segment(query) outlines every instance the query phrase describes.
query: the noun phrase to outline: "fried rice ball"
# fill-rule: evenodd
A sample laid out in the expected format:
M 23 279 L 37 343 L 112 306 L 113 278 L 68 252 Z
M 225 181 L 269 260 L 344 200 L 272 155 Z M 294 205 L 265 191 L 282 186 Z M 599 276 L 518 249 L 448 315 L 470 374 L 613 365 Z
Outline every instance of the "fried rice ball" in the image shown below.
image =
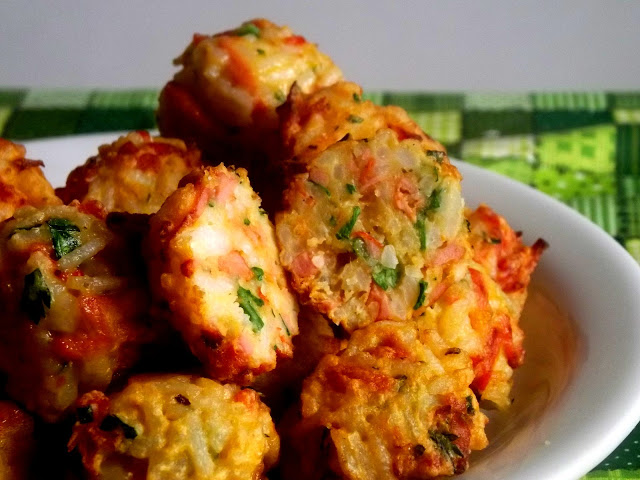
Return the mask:
M 282 162 L 286 176 L 302 172 L 311 161 L 332 145 L 343 139 L 361 140 L 373 137 L 380 129 L 392 129 L 400 140 L 408 138 L 419 140 L 423 148 L 437 153 L 439 160 L 449 163 L 444 147 L 421 130 L 402 108 L 395 106 L 380 106 L 362 98 L 362 88 L 354 83 L 341 81 L 306 95 L 296 84 L 292 89 L 286 103 L 278 108 L 281 124 L 281 133 L 283 149 Z
M 277 107 L 283 103 L 294 83 L 306 94 L 342 79 L 341 72 L 328 57 L 301 36 L 295 34 L 287 27 L 278 26 L 264 19 L 256 19 L 244 23 L 236 29 L 209 36 L 196 34 L 188 48 L 173 62 L 182 68 L 162 90 L 157 117 L 160 130 L 163 135 L 193 141 L 207 153 L 216 155 L 221 152 L 232 152 L 236 160 L 239 152 L 257 152 L 270 154 L 279 145 Z
M 484 429 L 487 419 L 478 409 L 478 404 L 469 386 L 474 376 L 469 358 L 462 351 L 452 351 L 434 330 L 420 330 L 414 324 L 382 321 L 354 332 L 346 349 L 337 355 L 325 355 L 316 370 L 305 382 L 301 398 L 301 420 L 283 428 L 283 471 L 285 479 L 303 478 L 308 479 L 334 478 L 355 479 L 424 479 L 464 472 L 467 468 L 470 451 L 484 448 L 488 444 Z
M 194 354 L 201 360 L 208 375 L 222 381 L 234 381 L 245 384 L 250 383 L 254 376 L 275 368 L 277 359 L 292 356 L 292 337 L 298 333 L 297 318 L 297 305 L 289 289 L 278 257 L 272 225 L 260 205 L 260 199 L 251 188 L 245 169 L 231 170 L 221 164 L 194 172 L 183 180 L 179 189 L 171 195 L 150 222 L 150 230 L 147 240 L 147 255 L 150 282 L 157 299 L 164 304 L 170 321 L 181 333 Z
M 126 478 L 132 480 L 261 480 L 278 459 L 280 442 L 267 408 L 260 400 L 257 392 L 232 385 L 222 385 L 212 380 L 195 376 L 162 374 L 132 377 L 124 390 L 108 397 L 97 391 L 87 393 L 78 400 L 77 419 L 69 445 L 70 450 L 77 447 L 82 456 L 84 466 L 91 479 L 113 480 Z
M 447 265 L 439 278 L 426 276 L 421 293 L 422 304 L 414 310 L 414 320 L 424 329 L 434 329 L 451 348 L 463 351 L 471 357 L 475 377 L 471 386 L 486 404 L 505 409 L 511 404 L 510 393 L 514 369 L 522 365 L 525 353 L 523 346 L 524 334 L 519 325 L 519 312 L 497 282 L 492 279 L 486 268 L 472 259 L 472 251 L 468 243 L 464 257 Z M 435 286 L 431 289 L 430 282 Z
M 34 427 L 34 419 L 10 401 L 0 401 L 0 477 L 4 480 L 23 480 L 29 478 L 29 473 L 36 442 L 33 437 Z
M 22 145 L 15 144 L 7 140 L 0 138 L 0 221 L 6 220 L 12 216 L 16 209 L 28 205 L 39 207 L 49 205 L 57 205 L 63 202 L 55 195 L 54 190 L 44 176 L 41 169 L 45 164 L 41 161 L 25 159 L 26 151 Z
M 426 268 L 439 268 L 461 256 L 465 250 L 454 242 L 465 227 L 459 173 L 453 165 L 443 162 L 443 152 L 425 151 L 421 142 L 414 139 L 401 140 L 393 130 L 382 130 L 369 140 L 345 140 L 330 147 L 308 165 L 308 173 L 295 175 L 285 193 L 287 208 L 276 216 L 276 230 L 282 264 L 291 274 L 293 288 L 299 293 L 303 303 L 309 304 L 349 332 L 378 320 L 405 320 L 411 318 Z
M 485 266 L 493 279 L 497 282 L 513 303 L 519 317 L 527 297 L 527 289 L 531 276 L 537 265 L 543 252 L 548 246 L 544 240 L 539 239 L 531 246 L 524 245 L 521 238 L 521 232 L 515 232 L 510 226 L 504 217 L 500 216 L 489 207 L 483 204 L 474 211 L 468 211 L 466 216 L 470 224 L 470 240 L 474 250 L 474 260 Z
M 123 136 L 113 143 L 100 146 L 98 155 L 92 157 L 84 164 L 74 169 L 68 176 L 66 186 L 55 191 L 66 204 L 75 199 L 82 201 L 88 199 L 100 201 L 108 211 L 116 211 L 147 214 L 155 213 L 170 194 L 176 190 L 180 179 L 192 170 L 201 166 L 200 153 L 197 149 L 186 146 L 182 140 L 152 137 L 145 131 L 137 131 Z
M 141 344 L 152 337 L 147 318 L 149 295 L 141 277 L 145 267 L 133 257 L 129 237 L 110 232 L 105 223 L 106 212 L 96 202 L 74 203 L 68 206 L 26 207 L 17 210 L 12 218 L 0 224 L 0 298 L 4 313 L 0 316 L 0 368 L 8 377 L 6 389 L 9 395 L 48 422 L 57 421 L 68 411 L 79 395 L 90 390 L 106 388 L 117 374 L 133 364 Z

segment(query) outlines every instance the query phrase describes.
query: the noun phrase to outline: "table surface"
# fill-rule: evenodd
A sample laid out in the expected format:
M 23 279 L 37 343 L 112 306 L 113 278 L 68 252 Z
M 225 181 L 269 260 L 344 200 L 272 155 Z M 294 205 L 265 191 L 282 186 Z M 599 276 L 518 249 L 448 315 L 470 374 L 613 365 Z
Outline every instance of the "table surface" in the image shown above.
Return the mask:
M 367 92 L 367 97 L 380 104 L 395 104 L 404 107 L 423 129 L 446 146 L 451 156 L 516 179 L 559 199 L 589 218 L 615 238 L 640 262 L 640 92 L 590 92 L 499 93 Z M 0 89 L 0 136 L 18 141 L 64 135 L 155 128 L 154 112 L 157 105 L 157 89 L 119 90 Z M 585 479 L 640 479 L 640 427 L 636 427 L 629 437 Z

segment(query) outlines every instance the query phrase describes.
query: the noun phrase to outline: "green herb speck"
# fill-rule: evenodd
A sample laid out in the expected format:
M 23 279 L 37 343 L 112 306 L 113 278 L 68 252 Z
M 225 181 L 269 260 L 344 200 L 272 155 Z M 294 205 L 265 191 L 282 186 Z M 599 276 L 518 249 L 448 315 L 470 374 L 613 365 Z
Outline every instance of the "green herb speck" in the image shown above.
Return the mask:
M 238 301 L 240 306 L 249 318 L 254 332 L 258 332 L 264 327 L 264 323 L 256 309 L 264 305 L 264 301 L 260 298 L 253 295 L 250 291 L 239 286 L 237 291 Z
M 374 267 L 372 274 L 372 277 L 375 283 L 385 290 L 390 288 L 394 288 L 397 284 L 398 280 L 398 273 L 397 269 L 386 267 L 379 264 Z
M 76 249 L 80 244 L 77 234 L 80 230 L 79 228 L 68 220 L 63 218 L 52 218 L 47 221 L 51 235 L 53 248 L 54 248 L 55 258 L 58 259 Z
M 36 269 L 24 277 L 24 286 L 20 303 L 21 308 L 27 315 L 31 321 L 37 325 L 42 317 L 43 319 L 46 314 L 46 309 L 50 308 L 51 300 L 51 294 L 40 269 Z
M 255 277 L 258 281 L 262 281 L 263 280 L 264 272 L 262 268 L 255 266 L 257 267 L 251 267 L 252 272 L 253 272 Z
M 259 37 L 262 31 L 254 24 L 249 22 L 242 25 L 236 29 L 233 33 L 238 36 L 253 35 Z
M 363 118 L 352 114 L 350 114 L 347 119 L 350 123 L 354 123 L 359 124 L 357 123 L 361 123 L 365 120 Z
M 356 192 L 356 188 L 355 185 L 351 184 L 346 184 L 346 189 L 348 193 L 353 194 Z
M 308 181 L 323 191 L 326 195 L 330 197 L 331 195 L 331 194 L 328 188 L 314 181 L 309 179 Z
M 430 431 L 429 434 L 430 439 L 434 442 L 437 448 L 444 454 L 451 459 L 454 455 L 459 457 L 463 457 L 463 455 L 459 448 L 453 442 L 458 438 L 455 434 L 443 432 L 434 431 Z
M 353 209 L 351 218 L 346 224 L 342 226 L 336 235 L 336 238 L 340 240 L 345 240 L 349 238 L 352 231 L 354 227 L 361 212 L 360 206 L 355 206 Z
M 431 150 L 427 150 L 425 155 L 429 156 L 434 157 L 437 163 L 441 164 L 444 159 L 445 155 L 445 152 L 441 151 Z
M 425 296 L 426 288 L 428 287 L 428 283 L 424 280 L 420 280 L 419 283 L 419 291 L 417 299 L 413 309 L 416 310 L 421 307 L 424 303 L 426 294 Z

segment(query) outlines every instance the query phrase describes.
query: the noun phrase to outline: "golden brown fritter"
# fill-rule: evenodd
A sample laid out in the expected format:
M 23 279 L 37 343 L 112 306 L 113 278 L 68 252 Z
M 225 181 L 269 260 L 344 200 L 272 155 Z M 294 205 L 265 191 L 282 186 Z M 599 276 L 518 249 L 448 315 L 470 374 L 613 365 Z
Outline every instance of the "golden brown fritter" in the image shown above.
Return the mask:
M 480 205 L 474 212 L 468 211 L 466 216 L 470 223 L 470 240 L 474 250 L 474 259 L 479 263 L 485 266 L 493 279 L 497 282 L 513 303 L 519 317 L 525 302 L 530 278 L 543 252 L 547 247 L 546 241 L 538 239 L 531 247 L 524 245 L 521 239 L 521 232 L 515 232 L 504 218 L 496 213 L 486 205 Z
M 74 169 L 68 176 L 66 186 L 55 191 L 66 204 L 77 198 L 77 200 L 99 200 L 108 211 L 151 214 L 156 212 L 169 195 L 177 189 L 180 179 L 192 170 L 201 166 L 200 153 L 196 148 L 186 146 L 181 140 L 150 136 L 146 131 L 137 131 L 121 137 L 113 143 L 100 146 L 98 155 L 90 158 L 85 164 Z
M 48 422 L 60 420 L 82 392 L 106 388 L 117 373 L 134 364 L 140 345 L 152 337 L 147 324 L 148 295 L 142 276 L 144 269 L 134 257 L 127 237 L 110 232 L 105 223 L 106 212 L 96 202 L 74 203 L 68 206 L 26 207 L 17 210 L 12 218 L 0 224 L 0 298 L 4 311 L 0 318 L 0 369 L 8 375 L 7 393 Z
M 297 305 L 289 290 L 277 253 L 272 225 L 260 205 L 260 200 L 251 187 L 244 169 L 231 170 L 222 165 L 194 172 L 183 180 L 181 187 L 169 197 L 157 214 L 151 218 L 147 246 L 149 278 L 157 300 L 167 305 L 167 314 L 174 327 L 180 331 L 193 352 L 203 363 L 208 375 L 218 380 L 251 383 L 253 376 L 274 369 L 277 359 L 292 356 L 291 338 L 297 334 Z
M 358 479 L 423 479 L 463 472 L 467 468 L 470 451 L 484 448 L 487 443 L 484 428 L 486 421 L 469 386 L 474 376 L 469 358 L 461 351 L 452 352 L 433 330 L 420 330 L 413 323 L 378 322 L 353 333 L 346 349 L 337 355 L 326 355 L 314 373 L 305 381 L 301 399 L 301 420 L 283 428 L 283 472 L 286 479 L 302 478 L 309 479 L 333 478 Z
M 406 320 L 411 318 L 414 306 L 420 294 L 426 269 L 441 270 L 446 264 L 462 257 L 464 249 L 456 240 L 465 227 L 459 174 L 453 165 L 443 162 L 443 152 L 425 151 L 420 140 L 399 138 L 393 130 L 381 130 L 370 140 L 346 140 L 333 145 L 307 165 L 307 173 L 295 175 L 285 193 L 286 209 L 276 217 L 276 230 L 282 264 L 291 273 L 292 285 L 300 295 L 303 303 L 309 304 L 349 332 L 377 320 Z
M 212 380 L 195 376 L 166 374 L 132 377 L 125 389 L 108 397 L 96 391 L 85 394 L 78 402 L 77 419 L 68 448 L 80 450 L 86 471 L 91 479 L 170 480 L 260 480 L 278 459 L 280 442 L 267 407 L 262 403 L 255 391 L 232 385 L 222 385 Z
M 344 139 L 361 140 L 374 137 L 377 132 L 383 129 L 389 129 L 395 132 L 399 140 L 410 138 L 420 141 L 423 149 L 437 152 L 440 163 L 449 163 L 445 148 L 422 131 L 403 109 L 395 106 L 380 106 L 362 98 L 362 88 L 354 83 L 342 81 L 306 95 L 296 84 L 292 89 L 288 99 L 278 110 L 281 123 L 281 132 L 283 149 L 282 160 L 283 167 L 287 175 L 302 172 L 312 160 L 332 145 Z
M 223 152 L 230 153 L 238 161 L 240 152 L 273 153 L 279 142 L 276 108 L 284 102 L 294 82 L 303 92 L 308 93 L 341 79 L 341 71 L 315 45 L 296 35 L 287 27 L 278 26 L 264 19 L 257 19 L 244 23 L 238 28 L 211 36 L 196 34 L 188 47 L 174 62 L 182 68 L 164 88 L 161 94 L 158 112 L 158 124 L 162 134 L 195 142 L 205 152 L 217 155 Z
M 34 460 L 33 455 L 35 448 L 35 440 L 33 436 L 34 428 L 33 418 L 15 405 L 8 401 L 0 401 L 0 477 L 4 480 L 26 480 L 29 476 L 30 466 Z
M 484 267 L 471 259 L 472 252 L 467 242 L 464 257 L 446 266 L 439 278 L 426 276 L 424 282 L 434 284 L 435 288 L 425 288 L 422 305 L 413 311 L 414 319 L 421 328 L 436 330 L 449 347 L 464 351 L 472 360 L 474 372 L 472 387 L 483 399 L 492 403 L 501 408 L 507 408 L 511 402 L 510 393 L 512 382 L 513 370 L 521 365 L 524 359 L 523 339 L 524 335 L 518 324 L 519 316 L 509 299 L 501 288 L 490 276 Z
M 56 196 L 52 187 L 45 178 L 40 168 L 45 164 L 40 161 L 25 159 L 26 151 L 22 145 L 15 144 L 7 140 L 0 138 L 0 221 L 10 218 L 17 208 L 28 205 L 34 206 L 57 205 L 63 202 Z

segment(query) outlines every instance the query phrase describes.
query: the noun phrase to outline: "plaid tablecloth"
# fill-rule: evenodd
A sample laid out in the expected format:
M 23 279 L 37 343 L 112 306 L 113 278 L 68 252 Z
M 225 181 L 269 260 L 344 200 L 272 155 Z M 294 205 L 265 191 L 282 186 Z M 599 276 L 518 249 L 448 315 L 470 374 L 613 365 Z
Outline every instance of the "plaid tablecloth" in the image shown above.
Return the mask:
M 589 218 L 614 237 L 640 262 L 640 117 L 640 91 L 636 92 L 530 93 L 515 94 L 485 93 L 404 93 L 382 92 L 367 93 L 367 97 L 378 103 L 399 105 L 405 108 L 423 129 L 446 146 L 451 156 L 497 172 L 523 182 L 559 199 Z M 157 90 L 94 91 L 0 89 L 0 136 L 14 140 L 24 140 L 54 136 L 122 130 L 155 128 L 154 112 L 157 104 Z M 611 479 L 640 479 L 640 425 L 616 450 L 585 478 L 592 480 Z

